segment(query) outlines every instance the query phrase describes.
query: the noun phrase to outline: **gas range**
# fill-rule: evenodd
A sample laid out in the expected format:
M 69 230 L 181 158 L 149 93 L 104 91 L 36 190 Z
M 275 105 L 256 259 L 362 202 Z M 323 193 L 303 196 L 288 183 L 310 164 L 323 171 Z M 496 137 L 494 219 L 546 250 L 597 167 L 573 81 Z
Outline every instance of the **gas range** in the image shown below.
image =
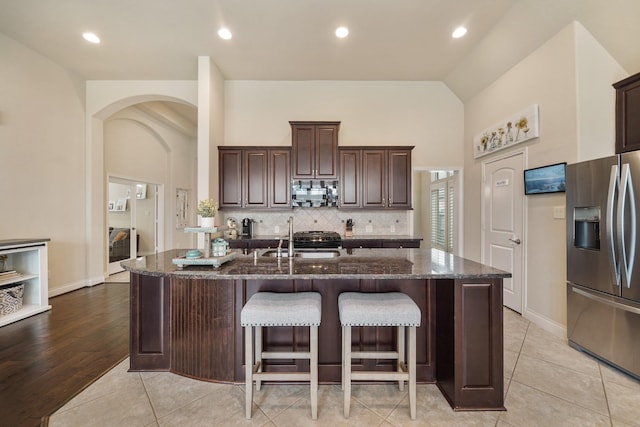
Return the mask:
M 294 243 L 294 247 L 299 248 L 337 248 L 341 247 L 342 243 L 341 237 L 339 233 L 331 231 L 302 231 L 298 232 L 295 232 L 293 236 Z

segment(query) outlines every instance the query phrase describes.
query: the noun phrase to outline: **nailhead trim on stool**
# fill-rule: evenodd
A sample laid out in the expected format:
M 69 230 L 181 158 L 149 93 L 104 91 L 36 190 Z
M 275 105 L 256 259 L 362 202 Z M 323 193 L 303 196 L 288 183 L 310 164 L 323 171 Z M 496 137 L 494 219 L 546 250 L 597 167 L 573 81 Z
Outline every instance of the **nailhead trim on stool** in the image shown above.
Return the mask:
M 390 380 L 397 381 L 401 392 L 404 388 L 404 381 L 408 381 L 409 387 L 410 419 L 416 419 L 416 328 L 420 326 L 421 314 L 419 307 L 408 295 L 399 292 L 375 293 L 346 292 L 339 295 L 338 302 L 339 314 L 343 332 L 342 349 L 342 388 L 344 392 L 344 416 L 349 418 L 351 394 L 351 379 L 366 381 L 371 380 Z M 351 327 L 368 326 L 397 327 L 397 351 L 351 351 Z M 381 371 L 352 371 L 351 359 L 396 359 L 398 364 L 397 372 Z M 409 333 L 408 352 L 408 366 L 405 365 L 405 339 L 406 327 Z
M 321 295 L 316 292 L 285 293 L 257 292 L 245 304 L 241 312 L 241 325 L 245 331 L 245 379 L 246 401 L 245 415 L 248 420 L 252 415 L 252 405 L 253 383 L 255 378 L 256 390 L 260 390 L 262 380 L 281 381 L 310 381 L 310 386 L 312 418 L 317 420 L 318 366 L 318 330 L 321 320 Z M 308 326 L 310 330 L 310 348 L 308 352 L 266 352 L 262 350 L 262 328 L 271 326 Z M 291 359 L 310 359 L 310 372 L 262 372 L 262 359 Z M 253 347 L 254 343 L 253 332 L 255 326 L 255 364 L 253 359 L 254 355 Z

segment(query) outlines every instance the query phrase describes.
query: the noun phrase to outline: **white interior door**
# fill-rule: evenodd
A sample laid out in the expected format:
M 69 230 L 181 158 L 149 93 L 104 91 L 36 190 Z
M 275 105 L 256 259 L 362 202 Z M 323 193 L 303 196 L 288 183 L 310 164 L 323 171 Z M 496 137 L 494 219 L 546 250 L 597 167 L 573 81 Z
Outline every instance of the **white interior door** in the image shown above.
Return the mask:
M 524 159 L 524 153 L 520 152 L 507 157 L 483 163 L 483 220 L 483 262 L 492 266 L 512 273 L 512 278 L 503 280 L 503 300 L 504 305 L 520 313 L 522 312 L 523 289 L 524 279 L 523 275 L 524 251 L 523 237 L 524 221 L 523 213 L 524 197 L 523 181 Z

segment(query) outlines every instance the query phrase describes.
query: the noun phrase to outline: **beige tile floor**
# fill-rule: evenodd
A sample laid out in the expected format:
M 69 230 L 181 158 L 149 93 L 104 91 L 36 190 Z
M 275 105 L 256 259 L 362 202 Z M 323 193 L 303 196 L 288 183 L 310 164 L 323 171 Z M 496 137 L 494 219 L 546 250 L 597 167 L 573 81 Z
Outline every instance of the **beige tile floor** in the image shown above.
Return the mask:
M 254 395 L 253 420 L 244 419 L 244 388 L 240 385 L 221 385 L 194 380 L 169 373 L 127 373 L 128 358 L 102 377 L 49 418 L 49 426 L 228 426 L 243 425 L 288 426 L 402 426 L 409 425 L 432 426 L 615 426 L 640 426 L 640 382 L 633 379 L 569 347 L 564 340 L 550 334 L 505 308 L 505 412 L 453 412 L 436 387 L 432 385 L 418 385 L 418 420 L 409 419 L 407 394 L 400 392 L 392 385 L 355 385 L 352 398 L 351 418 L 345 420 L 342 415 L 342 394 L 338 385 L 321 385 L 319 392 L 319 416 L 317 422 L 310 419 L 308 388 L 304 386 L 268 385 Z

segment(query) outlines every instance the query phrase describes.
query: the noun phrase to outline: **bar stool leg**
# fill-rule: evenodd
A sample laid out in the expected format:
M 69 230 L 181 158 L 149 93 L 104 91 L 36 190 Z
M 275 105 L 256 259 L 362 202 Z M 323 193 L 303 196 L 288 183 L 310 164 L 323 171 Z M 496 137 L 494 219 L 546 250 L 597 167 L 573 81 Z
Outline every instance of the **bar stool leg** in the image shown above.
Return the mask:
M 345 328 L 346 327 L 342 326 L 342 330 L 341 351 L 341 390 L 344 391 L 345 371 L 345 351 L 344 353 L 345 345 Z
M 408 363 L 409 379 L 409 390 L 410 412 L 411 419 L 414 420 L 416 419 L 416 327 L 409 327 L 409 344 L 408 355 L 409 359 Z
M 252 418 L 252 402 L 253 380 L 253 347 L 252 326 L 246 326 L 245 328 L 245 390 L 246 394 L 245 411 L 245 416 L 248 420 Z
M 310 329 L 310 387 L 312 419 L 317 420 L 318 384 L 318 326 L 311 326 Z
M 255 326 L 255 359 L 254 363 L 257 367 L 257 372 L 263 372 L 262 359 L 262 326 Z M 261 386 L 261 381 L 259 375 L 255 380 L 256 390 L 260 392 Z
M 343 345 L 344 373 L 344 417 L 347 418 L 349 417 L 350 409 L 351 387 L 351 361 L 352 363 L 351 354 L 351 328 L 352 327 L 348 326 L 343 327 L 344 339 Z
M 405 327 L 401 326 L 397 326 L 397 350 L 398 354 L 397 367 L 397 372 L 403 372 L 403 366 L 406 362 L 405 355 Z M 404 391 L 404 380 L 398 380 L 399 391 Z

